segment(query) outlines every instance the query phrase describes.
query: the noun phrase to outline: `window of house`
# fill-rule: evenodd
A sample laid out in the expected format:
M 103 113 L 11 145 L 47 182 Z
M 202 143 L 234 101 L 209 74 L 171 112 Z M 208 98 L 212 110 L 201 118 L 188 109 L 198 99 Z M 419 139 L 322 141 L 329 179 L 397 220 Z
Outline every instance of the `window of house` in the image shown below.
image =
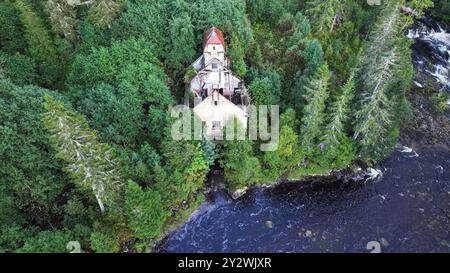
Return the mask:
M 218 68 L 218 64 L 216 63 L 212 63 L 212 69 L 217 69 Z
M 219 121 L 213 121 L 212 124 L 212 130 L 220 130 L 221 128 L 221 122 Z
M 216 50 L 216 48 L 217 47 L 213 46 L 213 50 Z

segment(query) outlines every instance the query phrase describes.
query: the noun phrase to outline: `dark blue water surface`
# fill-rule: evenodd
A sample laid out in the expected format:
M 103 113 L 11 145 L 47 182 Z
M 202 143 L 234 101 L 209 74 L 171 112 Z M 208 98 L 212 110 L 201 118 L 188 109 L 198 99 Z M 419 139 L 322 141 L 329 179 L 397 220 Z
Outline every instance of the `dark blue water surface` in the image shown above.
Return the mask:
M 283 185 L 273 189 L 255 189 L 236 201 L 231 201 L 223 191 L 215 193 L 212 201 L 203 204 L 187 223 L 171 234 L 161 246 L 161 252 L 369 252 L 366 245 L 373 240 L 381 247 L 381 252 L 450 252 L 450 152 L 424 152 L 415 158 L 413 153 L 397 152 L 379 168 L 384 174 L 377 179 L 357 181 L 333 181 L 315 182 L 300 187 L 300 183 Z

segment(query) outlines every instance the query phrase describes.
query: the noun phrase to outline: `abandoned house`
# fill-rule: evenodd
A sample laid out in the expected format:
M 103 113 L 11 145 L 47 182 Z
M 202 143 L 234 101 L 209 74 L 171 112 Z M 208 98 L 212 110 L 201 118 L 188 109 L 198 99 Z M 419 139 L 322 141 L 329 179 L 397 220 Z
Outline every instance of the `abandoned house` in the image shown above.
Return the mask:
M 213 27 L 206 32 L 203 43 L 203 54 L 191 65 L 196 73 L 190 82 L 187 90 L 192 96 L 185 96 L 189 105 L 189 97 L 193 98 L 194 113 L 201 119 L 205 126 L 205 131 L 206 135 L 214 137 L 222 135 L 223 129 L 226 124 L 231 118 L 236 117 L 243 127 L 247 127 L 248 112 L 247 108 L 250 103 L 247 91 L 242 80 L 235 76 L 230 69 L 231 60 L 226 56 L 226 46 L 223 34 L 219 29 Z

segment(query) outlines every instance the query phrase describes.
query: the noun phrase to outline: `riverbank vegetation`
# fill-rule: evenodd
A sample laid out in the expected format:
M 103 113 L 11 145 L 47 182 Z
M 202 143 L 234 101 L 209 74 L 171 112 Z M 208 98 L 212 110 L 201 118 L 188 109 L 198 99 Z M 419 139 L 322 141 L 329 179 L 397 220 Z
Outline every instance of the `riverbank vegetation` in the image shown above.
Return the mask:
M 2 0 L 0 4 L 0 159 L 0 252 L 65 252 L 67 242 L 78 241 L 85 252 L 148 251 L 151 244 L 184 220 L 203 199 L 201 191 L 210 168 L 216 160 L 221 164 L 231 189 L 277 181 L 286 176 L 293 179 L 345 169 L 358 161 L 370 164 L 383 160 L 391 153 L 398 137 L 400 124 L 409 116 L 410 106 L 405 97 L 413 77 L 409 42 L 403 33 L 412 20 L 400 10 L 406 5 L 420 12 L 436 4 L 435 15 L 449 19 L 444 11 L 446 1 L 385 1 L 379 6 L 371 6 L 362 0 L 345 1 L 313 0 L 178 0 L 174 1 L 114 0 L 74 1 L 57 0 Z M 259 142 L 247 140 L 216 145 L 210 141 L 175 141 L 170 138 L 171 119 L 168 108 L 182 100 L 188 65 L 200 54 L 204 31 L 214 25 L 223 30 L 235 73 L 244 79 L 256 104 L 279 104 L 281 113 L 279 149 L 269 152 L 259 151 Z

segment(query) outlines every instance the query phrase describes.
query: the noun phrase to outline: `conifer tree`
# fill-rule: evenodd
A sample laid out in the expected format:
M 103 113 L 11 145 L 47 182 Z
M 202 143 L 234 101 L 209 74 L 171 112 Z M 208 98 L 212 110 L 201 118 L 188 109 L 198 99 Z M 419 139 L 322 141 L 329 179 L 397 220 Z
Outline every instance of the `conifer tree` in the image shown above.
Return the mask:
M 360 156 L 369 160 L 378 160 L 385 156 L 387 151 L 391 149 L 387 144 L 386 140 L 393 126 L 393 110 L 394 106 L 388 95 L 389 89 L 394 79 L 393 71 L 399 62 L 399 54 L 397 44 L 399 31 L 400 3 L 396 1 L 390 1 L 382 12 L 360 59 L 359 68 L 359 80 L 358 87 L 361 91 L 359 102 L 359 109 L 356 114 L 354 139 L 358 140 L 360 148 Z
M 295 84 L 293 92 L 293 102 L 298 115 L 303 112 L 303 107 L 305 103 L 304 97 L 306 92 L 305 87 L 310 79 L 315 75 L 318 70 L 323 64 L 323 52 L 322 47 L 319 41 L 314 39 L 315 40 L 308 40 L 306 44 L 306 48 L 302 54 L 304 59 L 304 63 L 305 69 L 302 71 L 298 71 L 295 77 Z
M 24 35 L 23 27 L 20 21 L 20 17 L 18 11 L 10 1 L 1 1 L 0 4 L 0 50 L 4 51 L 5 53 L 14 54 L 18 52 L 23 53 L 25 52 L 26 45 L 26 41 Z
M 307 17 L 302 14 L 303 13 L 298 12 L 294 17 L 289 13 L 283 17 L 280 21 L 280 25 L 287 24 L 293 25 L 291 30 L 292 34 L 289 38 L 287 46 L 288 46 L 288 51 L 294 51 L 298 49 L 298 45 L 306 43 L 310 37 L 311 33 L 311 27 L 310 22 Z
M 261 79 L 257 78 L 250 84 L 249 89 L 250 94 L 252 102 L 255 105 L 272 105 L 274 104 L 274 100 L 272 98 L 272 90 L 268 80 L 265 79 Z
M 93 24 L 95 26 L 102 29 L 109 28 L 112 21 L 122 9 L 124 1 L 122 0 L 95 0 L 89 9 L 88 13 L 88 17 Z
M 203 138 L 201 142 L 202 148 L 204 154 L 204 158 L 207 164 L 210 166 L 214 165 L 214 163 L 217 158 L 217 148 L 216 143 L 212 140 L 208 138 Z
M 164 201 L 170 200 L 171 206 L 180 206 L 184 203 L 189 204 L 197 198 L 196 193 L 203 185 L 206 180 L 206 176 L 209 169 L 209 162 L 207 162 L 200 142 L 184 141 L 176 141 L 170 138 L 163 143 L 163 153 L 167 173 L 158 166 L 155 169 L 157 185 L 156 187 L 161 194 Z
M 237 76 L 242 77 L 244 77 L 247 72 L 247 68 L 246 64 L 244 60 L 244 51 L 241 40 L 240 39 L 237 34 L 238 33 L 233 33 L 231 40 L 230 47 L 228 51 L 228 53 L 232 61 L 233 67 L 233 69 Z
M 184 13 L 178 17 L 173 18 L 169 28 L 170 34 L 170 41 L 169 52 L 167 57 L 167 61 L 168 65 L 171 69 L 177 70 L 184 69 L 188 63 L 192 61 L 196 52 L 194 51 L 195 46 L 195 42 L 193 30 L 193 26 L 190 18 L 188 14 Z
M 43 3 L 45 10 L 48 15 L 53 32 L 64 37 L 66 39 L 72 42 L 74 42 L 77 38 L 76 30 L 75 29 L 78 22 L 76 15 L 76 11 L 74 6 L 70 5 L 67 0 L 47 0 Z
M 85 119 L 81 114 L 65 109 L 64 105 L 47 94 L 44 106 L 47 111 L 43 117 L 43 121 L 44 125 L 51 134 L 50 139 L 59 159 L 63 160 L 67 165 L 64 169 L 70 176 L 75 184 L 83 190 L 92 190 L 102 213 L 106 211 L 105 206 L 117 206 L 117 202 L 121 200 L 123 181 L 118 163 L 109 145 L 99 142 L 97 136 L 97 132 L 89 128 Z
M 300 117 L 304 103 L 303 97 L 304 91 L 303 87 L 309 77 L 313 75 L 319 66 L 320 67 L 323 63 L 323 55 L 322 48 L 319 42 L 311 37 L 311 27 L 309 19 L 299 12 L 294 16 L 289 14 L 284 16 L 280 21 L 280 26 L 285 26 L 284 28 L 289 29 L 290 36 L 287 41 L 287 54 L 289 58 L 286 61 L 287 65 L 284 69 L 285 71 L 284 79 L 289 89 L 288 96 L 284 96 L 284 100 L 291 102 Z
M 244 140 L 224 140 L 219 162 L 224 171 L 225 178 L 229 183 L 230 189 L 235 190 L 248 186 L 252 183 L 256 184 L 259 182 L 261 171 L 259 159 L 254 156 L 252 142 L 247 139 Z M 227 124 L 226 128 L 233 128 L 232 123 L 234 126 L 234 134 L 236 137 L 236 131 L 243 129 L 237 127 L 241 124 L 235 119 L 230 119 Z M 227 139 L 227 137 L 223 138 Z
M 331 74 L 326 64 L 324 64 L 309 80 L 305 87 L 305 92 L 304 99 L 306 100 L 306 104 L 303 110 L 303 117 L 301 121 L 301 129 L 300 140 L 302 152 L 305 157 L 310 157 L 317 151 L 318 145 L 318 139 L 321 135 L 325 120 L 325 103 L 329 96 L 328 86 Z
M 274 151 L 265 152 L 261 161 L 264 177 L 267 182 L 272 182 L 277 180 L 285 173 L 289 171 L 298 165 L 302 159 L 299 147 L 299 137 L 295 130 L 297 126 L 296 118 L 296 114 L 293 109 L 289 109 L 279 117 L 281 121 L 280 134 L 278 148 Z
M 150 1 L 146 0 L 135 0 L 133 1 L 126 1 L 126 9 L 117 19 L 113 21 L 111 29 L 111 36 L 113 40 L 125 40 L 134 37 L 143 38 L 151 47 L 150 49 L 154 55 L 162 59 L 166 57 L 167 53 L 167 46 L 169 29 L 168 25 L 170 16 L 168 6 L 171 1 L 163 0 L 154 0 Z
M 14 2 L 15 6 L 20 12 L 20 19 L 24 28 L 24 34 L 28 45 L 27 52 L 29 55 L 39 63 L 40 76 L 38 81 L 45 86 L 49 86 L 55 83 L 59 73 L 57 66 L 59 62 L 58 59 L 58 54 L 50 35 L 43 22 L 33 9 L 32 6 L 28 0 L 18 0 Z
M 0 50 L 0 77 L 2 76 L 8 78 L 16 84 L 21 85 L 34 84 L 36 79 L 36 65 L 33 59 L 25 55 L 19 53 L 13 54 L 7 54 Z
M 20 18 L 22 23 L 24 27 L 25 35 L 28 45 L 28 50 L 30 55 L 38 60 L 46 62 L 54 62 L 57 58 L 57 52 L 52 43 L 52 40 L 48 32 L 39 16 L 35 13 L 29 1 L 25 0 L 18 0 L 14 2 L 16 7 L 20 12 Z
M 303 51 L 303 56 L 305 60 L 305 69 L 303 73 L 304 76 L 308 77 L 312 75 L 323 65 L 324 61 L 324 59 L 322 47 L 319 41 L 315 39 L 308 41 L 307 46 L 304 52 Z
M 144 190 L 134 182 L 130 181 L 127 185 L 125 192 L 125 208 L 128 219 L 129 226 L 137 238 L 144 239 L 157 237 L 161 232 L 165 217 L 162 205 L 161 197 L 159 193 L 149 189 Z
M 312 19 L 313 26 L 315 27 L 316 31 L 326 31 L 333 32 L 337 24 L 341 21 L 344 14 L 344 9 L 346 2 L 345 0 L 310 0 L 307 4 L 308 8 L 306 12 Z
M 352 73 L 346 84 L 342 88 L 342 93 L 333 104 L 331 107 L 330 118 L 325 130 L 325 134 L 322 136 L 321 141 L 322 156 L 328 166 L 333 169 L 337 169 L 344 168 L 350 164 L 353 159 L 353 149 L 351 139 L 347 136 L 346 129 L 346 124 L 349 120 L 350 108 L 350 104 L 354 96 L 354 74 Z

